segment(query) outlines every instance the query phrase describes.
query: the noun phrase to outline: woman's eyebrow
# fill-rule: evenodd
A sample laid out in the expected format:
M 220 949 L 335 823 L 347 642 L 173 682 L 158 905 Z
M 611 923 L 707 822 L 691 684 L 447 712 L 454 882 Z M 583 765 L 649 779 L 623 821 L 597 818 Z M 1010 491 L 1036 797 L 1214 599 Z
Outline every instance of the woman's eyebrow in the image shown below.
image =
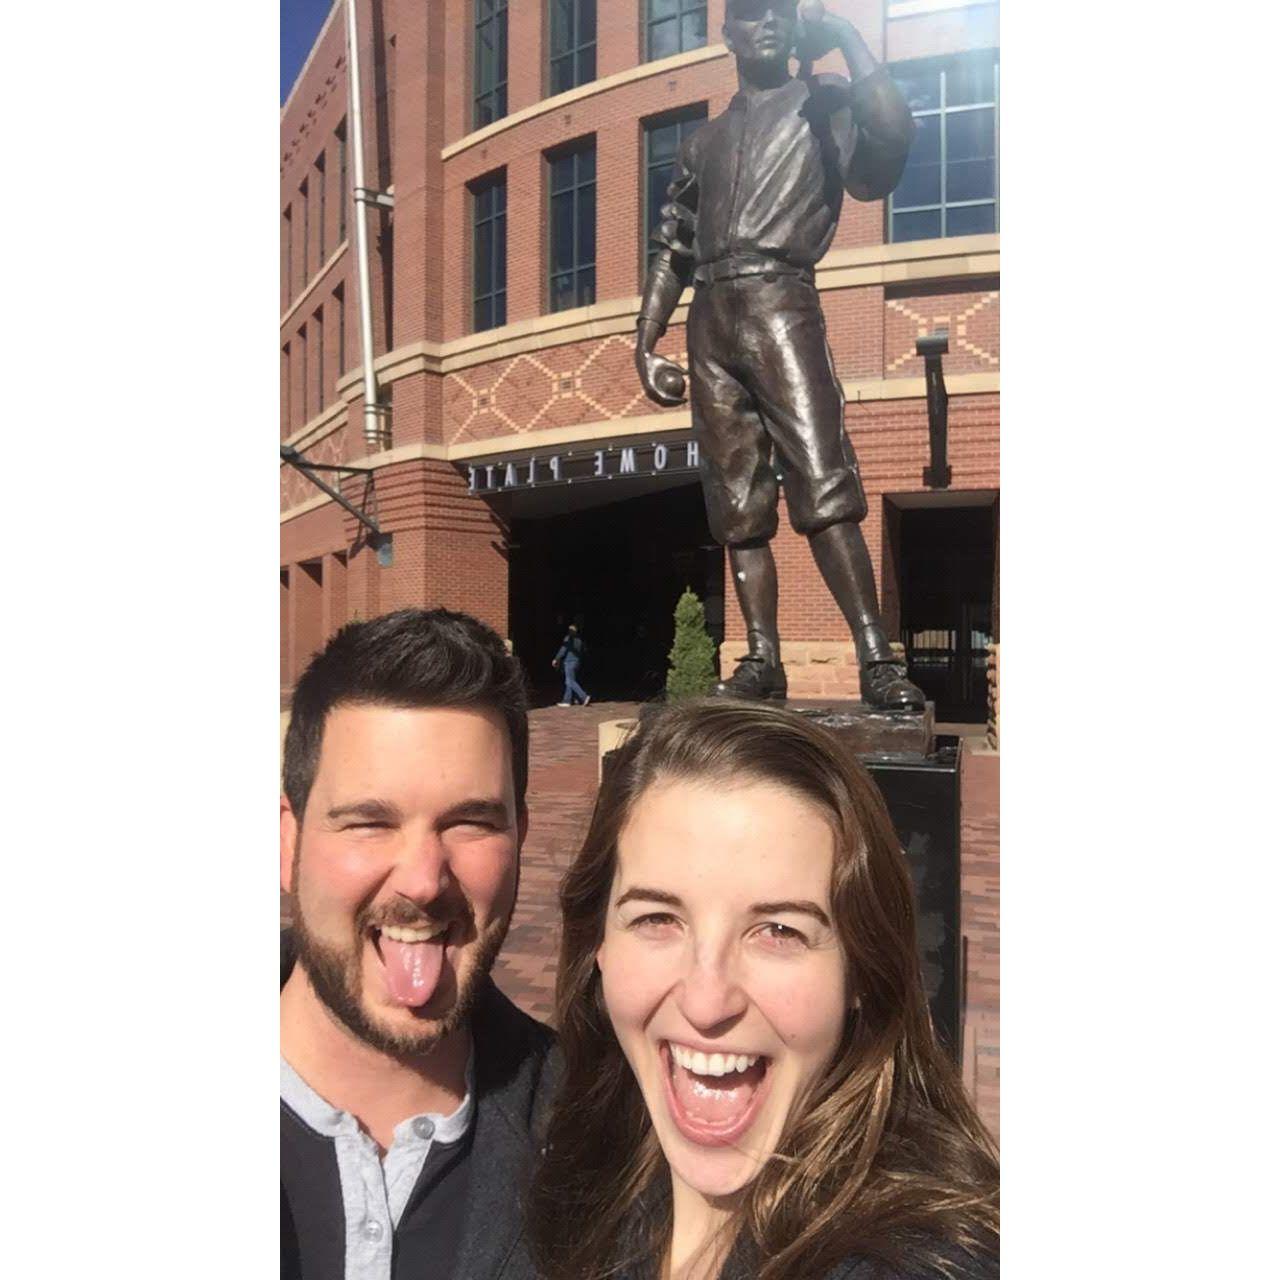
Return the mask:
M 651 888 L 637 886 L 625 890 L 616 901 L 615 907 L 620 907 L 629 901 L 640 900 L 655 902 L 665 905 L 679 907 L 683 905 L 679 897 L 668 892 Z
M 796 913 L 808 915 L 816 919 L 825 927 L 830 927 L 830 920 L 826 912 L 814 902 L 806 900 L 787 900 L 754 904 L 751 909 L 753 914 L 765 914 Z

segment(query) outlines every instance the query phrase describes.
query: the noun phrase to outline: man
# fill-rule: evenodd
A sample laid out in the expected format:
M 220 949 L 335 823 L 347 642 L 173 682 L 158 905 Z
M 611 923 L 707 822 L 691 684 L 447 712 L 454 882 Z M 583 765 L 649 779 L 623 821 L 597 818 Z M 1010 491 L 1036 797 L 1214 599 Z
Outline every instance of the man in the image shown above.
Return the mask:
M 770 542 L 777 528 L 775 459 L 782 472 L 792 526 L 808 537 L 817 565 L 854 635 L 864 702 L 885 709 L 922 709 L 925 700 L 894 656 L 881 622 L 872 567 L 860 526 L 868 507 L 843 418 L 844 400 L 827 341 L 813 272 L 835 235 L 845 191 L 862 201 L 882 199 L 900 178 L 915 127 L 904 98 L 850 23 L 809 2 L 800 21 L 794 1 L 728 0 L 723 36 L 736 59 L 740 88 L 727 109 L 684 142 L 655 239 L 661 246 L 647 277 L 638 323 L 636 365 L 647 396 L 661 405 L 679 404 L 684 382 L 671 362 L 653 353 L 683 290 L 691 281 L 697 286 L 687 324 L 691 408 L 711 532 L 728 549 L 732 575 L 748 633 L 748 652 L 720 694 L 781 700 L 787 695 L 777 624 L 777 577 Z M 808 75 L 808 63 L 839 47 L 852 78 Z M 806 68 L 798 80 L 788 70 L 793 48 Z
M 518 1198 L 534 1152 L 533 1130 L 553 1084 L 550 1031 L 515 1009 L 488 976 L 505 936 L 516 898 L 520 849 L 527 830 L 528 723 L 521 668 L 490 629 L 465 615 L 442 610 L 405 610 L 341 629 L 309 666 L 295 689 L 285 749 L 281 828 L 281 883 L 294 897 L 294 925 L 284 939 L 281 1001 L 282 1273 L 308 1280 L 495 1280 L 529 1276 L 519 1239 Z
M 558 706 L 565 707 L 573 705 L 573 699 L 576 694 L 584 707 L 590 703 L 591 698 L 577 681 L 576 674 L 580 666 L 585 647 L 576 625 L 571 623 L 559 649 L 552 661 L 553 670 L 563 663 L 564 695 Z

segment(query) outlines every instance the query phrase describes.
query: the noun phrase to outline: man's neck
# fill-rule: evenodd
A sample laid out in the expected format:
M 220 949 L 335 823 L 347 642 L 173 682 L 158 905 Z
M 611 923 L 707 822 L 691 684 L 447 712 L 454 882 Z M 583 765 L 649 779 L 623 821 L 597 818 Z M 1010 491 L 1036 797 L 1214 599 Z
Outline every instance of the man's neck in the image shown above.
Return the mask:
M 789 60 L 785 58 L 773 60 L 750 60 L 738 58 L 737 65 L 739 91 L 749 94 L 763 92 L 781 87 L 792 79 L 789 68 Z
M 461 1104 L 466 1092 L 466 1067 L 470 1049 L 470 1032 L 465 1027 L 437 1044 L 429 1053 L 413 1058 L 392 1057 L 361 1041 L 337 1021 L 317 996 L 301 964 L 295 966 L 282 990 L 280 1000 L 280 1040 L 282 1057 L 329 1105 L 353 1115 L 384 1151 L 390 1146 L 395 1127 L 405 1119 L 426 1112 L 450 1114 Z

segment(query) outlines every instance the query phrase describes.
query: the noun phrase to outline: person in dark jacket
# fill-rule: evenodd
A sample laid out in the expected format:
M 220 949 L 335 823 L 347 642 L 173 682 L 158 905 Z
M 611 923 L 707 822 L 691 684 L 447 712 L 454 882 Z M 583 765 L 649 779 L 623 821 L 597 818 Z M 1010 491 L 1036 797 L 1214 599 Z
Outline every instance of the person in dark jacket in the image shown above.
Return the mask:
M 563 927 L 556 1009 L 565 1074 L 549 1120 L 546 1153 L 535 1172 L 528 1229 L 534 1261 L 543 1280 L 990 1280 L 998 1274 L 998 1166 L 994 1147 L 931 1025 L 918 959 L 911 872 L 875 782 L 839 738 L 800 714 L 764 704 L 707 698 L 648 710 L 605 770 L 589 829 L 561 887 Z
M 281 809 L 281 877 L 293 901 L 292 929 L 282 938 L 281 1033 L 282 1277 L 299 1280 L 533 1280 L 517 1210 L 538 1144 L 537 1131 L 556 1079 L 552 1032 L 515 1008 L 488 976 L 509 925 L 516 895 L 520 848 L 527 830 L 528 724 L 522 672 L 496 633 L 464 614 L 413 609 L 345 626 L 312 661 L 295 689 L 285 744 Z
M 591 698 L 580 685 L 577 680 L 577 674 L 586 648 L 576 624 L 570 624 L 560 647 L 552 661 L 553 668 L 562 667 L 564 680 L 564 696 L 558 706 L 571 706 L 576 695 L 584 706 L 590 704 Z

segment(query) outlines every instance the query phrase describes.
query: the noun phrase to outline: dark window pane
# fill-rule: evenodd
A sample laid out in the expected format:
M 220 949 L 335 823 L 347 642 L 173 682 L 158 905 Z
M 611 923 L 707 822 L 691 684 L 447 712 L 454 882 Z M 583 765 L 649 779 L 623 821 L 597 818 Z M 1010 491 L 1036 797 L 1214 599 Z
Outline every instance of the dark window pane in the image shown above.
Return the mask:
M 906 207 L 941 202 L 939 116 L 917 119 L 917 133 L 901 180 L 893 195 L 894 207 Z
M 557 311 L 565 309 L 573 305 L 573 284 L 572 275 L 552 276 L 550 288 L 550 310 Z
M 477 331 L 481 331 L 491 327 L 490 299 L 477 299 L 474 304 L 473 315 L 473 328 Z
M 893 67 L 892 72 L 893 78 L 902 90 L 910 108 L 914 112 L 938 108 L 940 104 L 940 75 L 936 67 L 922 68 L 905 68 Z
M 493 238 L 494 230 L 492 223 L 484 223 L 476 228 L 475 245 L 475 292 L 481 295 L 490 293 L 494 285 L 492 272 L 494 248 Z
M 666 201 L 666 194 L 672 171 L 670 165 L 650 170 L 647 195 L 648 227 L 650 232 L 656 227 L 660 217 L 660 209 Z
M 574 156 L 570 154 L 552 159 L 550 163 L 550 189 L 553 194 L 572 186 L 574 169 Z
M 995 198 L 995 164 L 993 159 L 947 163 L 947 202 L 968 201 Z
M 706 13 L 704 9 L 691 14 L 687 14 L 682 18 L 681 41 L 681 50 L 685 51 L 705 46 L 706 42 Z
M 494 283 L 496 288 L 505 290 L 506 278 L 506 232 L 505 217 L 500 217 L 494 223 Z
M 928 211 L 912 213 L 895 213 L 893 217 L 893 229 L 892 240 L 899 242 L 939 237 L 941 233 L 941 211 Z
M 551 50 L 554 56 L 561 54 L 572 48 L 573 20 L 573 0 L 552 0 L 551 9 Z
M 596 47 L 594 43 L 579 52 L 578 73 L 577 79 L 579 84 L 588 83 L 596 78 Z
M 579 282 L 578 297 L 576 305 L 585 306 L 593 304 L 595 300 L 595 272 L 594 266 L 579 272 Z
M 954 236 L 995 232 L 995 204 L 989 204 L 947 209 L 947 235 Z
M 573 72 L 573 59 L 571 54 L 551 61 L 550 86 L 550 93 L 556 94 L 574 87 Z
M 579 192 L 578 217 L 578 263 L 594 263 L 596 256 L 596 214 L 595 185 L 590 185 Z
M 650 28 L 649 56 L 653 61 L 679 52 L 679 30 L 678 19 L 672 19 L 655 25 Z
M 556 273 L 571 268 L 573 263 L 573 193 L 566 192 L 553 197 L 551 204 L 551 270 Z
M 580 43 L 587 43 L 594 42 L 596 38 L 596 14 L 597 0 L 578 0 L 578 15 L 579 21 L 577 37 Z
M 493 309 L 493 326 L 499 326 L 506 323 L 506 312 L 505 308 L 506 300 L 505 290 L 495 297 Z
M 649 21 L 655 21 L 659 19 L 676 15 L 680 8 L 680 0 L 649 0 Z
M 578 183 L 594 181 L 596 172 L 596 155 L 594 146 L 577 153 L 577 179 Z
M 948 107 L 980 102 L 990 102 L 994 100 L 994 62 L 984 58 L 960 60 L 946 68 L 946 98 Z
M 994 109 L 987 108 L 950 113 L 946 117 L 946 146 L 948 162 L 959 160 L 994 158 Z
M 649 158 L 651 162 L 656 162 L 673 159 L 676 155 L 678 143 L 678 124 L 649 128 Z

